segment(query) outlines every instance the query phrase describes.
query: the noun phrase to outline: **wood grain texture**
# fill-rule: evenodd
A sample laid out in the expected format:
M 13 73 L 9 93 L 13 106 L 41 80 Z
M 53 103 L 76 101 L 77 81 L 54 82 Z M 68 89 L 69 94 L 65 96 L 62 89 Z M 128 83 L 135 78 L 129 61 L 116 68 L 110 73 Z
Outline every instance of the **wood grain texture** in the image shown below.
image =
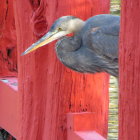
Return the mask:
M 20 120 L 20 134 L 17 140 L 66 140 L 67 134 L 67 121 L 66 117 L 68 112 L 84 112 L 88 111 L 96 113 L 96 126 L 95 130 L 106 138 L 107 134 L 108 104 L 108 84 L 109 76 L 106 74 L 98 74 L 94 75 L 86 74 L 86 75 L 74 72 L 62 65 L 58 60 L 55 53 L 54 46 L 54 42 L 28 55 L 20 57 L 20 54 L 48 30 L 52 24 L 58 17 L 66 15 L 72 15 L 77 16 L 83 19 L 86 19 L 95 14 L 104 13 L 109 13 L 109 0 L 67 0 L 60 0 L 62 1 L 54 0 L 43 0 L 37 1 L 21 0 L 17 0 L 14 4 L 16 24 L 17 38 L 18 49 L 19 79 L 19 111 L 21 115 Z
M 16 36 L 15 23 L 14 16 L 13 5 L 13 1 L 11 0 L 1 0 L 0 3 L 0 77 L 9 76 L 13 76 L 17 75 L 17 58 L 16 41 Z
M 140 94 L 139 96 L 140 88 L 140 73 L 139 75 L 140 69 L 140 18 L 139 14 L 140 10 L 140 1 L 138 0 L 132 1 L 134 0 L 128 0 L 126 1 L 122 1 L 121 23 L 121 27 L 120 46 L 120 101 L 119 105 L 120 107 L 119 116 L 120 120 L 119 135 L 119 140 L 139 140 L 140 138 Z

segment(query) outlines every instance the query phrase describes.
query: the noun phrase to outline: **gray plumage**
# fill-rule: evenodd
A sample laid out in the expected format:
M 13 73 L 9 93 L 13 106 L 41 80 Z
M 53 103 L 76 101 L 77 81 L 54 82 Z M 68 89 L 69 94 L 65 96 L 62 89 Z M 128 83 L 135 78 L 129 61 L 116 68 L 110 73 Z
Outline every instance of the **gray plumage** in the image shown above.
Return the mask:
M 74 36 L 72 37 L 65 37 L 58 41 L 56 45 L 56 52 L 59 59 L 63 64 L 71 69 L 72 69 L 79 72 L 86 73 L 106 72 L 116 77 L 118 76 L 118 42 L 119 36 L 120 22 L 120 18 L 121 17 L 112 15 L 106 14 L 102 15 L 98 15 L 91 18 L 86 21 L 80 31 L 75 32 Z M 65 23 L 72 18 L 72 19 L 75 17 L 67 17 L 67 19 L 63 21 Z M 58 26 L 58 24 L 61 20 L 60 18 L 55 25 Z

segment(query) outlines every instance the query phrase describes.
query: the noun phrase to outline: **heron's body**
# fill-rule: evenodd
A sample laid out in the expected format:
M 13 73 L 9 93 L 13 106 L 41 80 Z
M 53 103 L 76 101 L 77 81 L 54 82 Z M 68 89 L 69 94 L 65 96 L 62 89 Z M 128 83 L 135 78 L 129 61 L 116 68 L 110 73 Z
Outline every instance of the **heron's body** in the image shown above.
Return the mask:
M 119 34 L 120 22 L 120 18 L 121 17 L 107 14 L 101 14 L 103 15 L 98 15 L 91 18 L 84 22 L 84 21 L 78 18 L 71 16 L 65 16 L 58 19 L 52 26 L 49 32 L 45 35 L 38 41 L 29 47 L 23 54 L 26 54 L 32 51 L 61 37 L 73 32 L 75 36 L 71 37 L 65 37 L 59 40 L 56 45 L 56 52 L 59 59 L 64 65 L 76 71 L 84 73 L 89 73 L 106 72 L 112 75 L 117 77 L 118 75 L 118 44 Z
M 86 73 L 106 72 L 111 74 L 112 75 L 117 77 L 118 75 L 118 42 L 119 34 L 120 18 L 119 16 L 107 15 L 99 15 L 91 18 L 86 21 L 82 29 L 78 32 L 72 37 L 68 37 L 64 38 L 57 42 L 56 48 L 56 52 L 58 57 L 63 64 L 72 69 L 79 72 Z

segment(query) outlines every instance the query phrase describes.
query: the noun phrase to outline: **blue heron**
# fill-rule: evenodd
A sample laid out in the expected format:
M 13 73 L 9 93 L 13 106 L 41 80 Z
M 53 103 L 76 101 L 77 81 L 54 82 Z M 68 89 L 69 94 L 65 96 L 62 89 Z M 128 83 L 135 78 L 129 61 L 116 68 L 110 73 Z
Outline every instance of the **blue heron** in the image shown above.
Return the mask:
M 65 16 L 61 17 L 57 20 L 55 22 L 51 27 L 48 33 L 43 36 L 40 40 L 30 46 L 22 55 L 28 54 L 34 50 L 60 38 L 61 38 L 56 44 L 56 53 L 58 57 L 59 60 L 66 66 L 73 70 L 83 73 L 89 73 L 106 72 L 116 77 L 118 77 L 118 41 L 119 37 L 120 21 L 120 17 L 118 16 L 107 14 L 100 14 L 102 15 L 97 15 L 92 17 L 85 21 L 84 21 L 79 18 L 72 16 Z M 73 33 L 75 34 L 71 37 L 67 37 L 66 35 L 71 34 L 69 33 Z

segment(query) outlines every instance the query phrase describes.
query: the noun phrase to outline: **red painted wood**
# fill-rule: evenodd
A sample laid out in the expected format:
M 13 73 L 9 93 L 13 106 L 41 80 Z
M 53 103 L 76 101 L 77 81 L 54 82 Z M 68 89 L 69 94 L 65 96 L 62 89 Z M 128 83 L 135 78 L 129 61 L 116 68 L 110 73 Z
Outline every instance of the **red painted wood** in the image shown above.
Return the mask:
M 12 136 L 17 137 L 18 133 L 18 122 L 19 116 L 17 110 L 18 103 L 17 80 L 16 78 L 7 78 L 3 79 L 0 79 L 0 128 L 2 128 L 9 132 Z
M 140 86 L 140 36 L 140 18 L 139 14 L 140 10 L 140 1 L 138 0 L 132 1 L 134 0 L 128 0 L 126 1 L 122 1 L 121 25 L 120 49 L 120 105 L 119 103 L 120 109 L 119 113 L 120 123 L 119 132 L 120 132 L 119 136 L 119 140 L 139 140 L 140 138 Z
M 96 132 L 94 131 L 93 131 L 81 132 L 80 131 L 75 133 L 83 140 L 107 140 Z M 73 140 L 75 139 L 71 139 L 69 140 Z
M 13 4 L 13 0 L 1 0 L 0 3 L 0 77 L 9 76 L 13 76 L 17 75 L 17 56 L 16 51 L 17 53 L 16 46 L 16 36 L 15 23 L 14 19 Z
M 74 131 L 88 131 L 95 130 L 96 126 L 95 127 L 96 123 L 95 124 L 96 120 L 96 113 L 94 112 L 82 112 L 78 113 L 68 113 L 67 116 L 68 121 L 67 124 L 68 129 Z
M 68 132 L 67 136 L 67 140 L 105 140 L 105 138 L 100 135 L 96 132 L 96 122 L 97 120 L 96 113 L 90 112 L 82 112 L 80 113 L 68 113 L 67 116 L 67 128 Z
M 83 19 L 86 19 L 95 14 L 104 13 L 109 13 L 109 0 L 94 0 L 90 1 L 84 0 L 63 0 L 59 1 L 55 0 L 45 0 L 37 1 L 39 0 L 29 1 L 17 0 L 14 4 L 16 24 L 17 37 L 18 49 L 19 79 L 19 113 L 21 114 L 20 119 L 20 134 L 18 138 L 20 140 L 40 140 L 66 140 L 67 134 L 67 119 L 66 114 L 69 112 L 84 112 L 88 111 L 92 112 L 96 112 L 97 121 L 96 122 L 96 128 L 97 132 L 106 137 L 107 133 L 108 97 L 108 78 L 109 78 L 107 74 L 100 74 L 92 75 L 88 74 L 84 75 L 72 71 L 61 64 L 56 57 L 54 46 L 54 43 L 40 49 L 28 55 L 20 57 L 20 54 L 28 47 L 47 31 L 54 21 L 56 19 L 61 16 L 66 15 L 72 15 L 77 16 Z

